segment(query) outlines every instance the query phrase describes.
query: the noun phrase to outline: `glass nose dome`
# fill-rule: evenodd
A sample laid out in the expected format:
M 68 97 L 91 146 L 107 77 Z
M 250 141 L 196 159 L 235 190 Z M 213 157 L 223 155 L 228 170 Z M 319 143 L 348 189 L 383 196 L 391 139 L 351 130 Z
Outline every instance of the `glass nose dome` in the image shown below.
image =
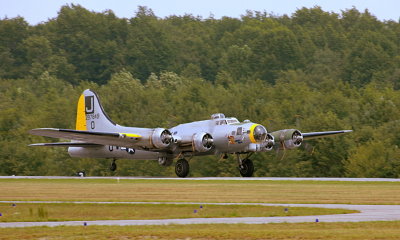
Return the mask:
M 265 141 L 267 133 L 267 130 L 261 125 L 259 125 L 255 127 L 253 134 L 254 139 L 258 142 Z

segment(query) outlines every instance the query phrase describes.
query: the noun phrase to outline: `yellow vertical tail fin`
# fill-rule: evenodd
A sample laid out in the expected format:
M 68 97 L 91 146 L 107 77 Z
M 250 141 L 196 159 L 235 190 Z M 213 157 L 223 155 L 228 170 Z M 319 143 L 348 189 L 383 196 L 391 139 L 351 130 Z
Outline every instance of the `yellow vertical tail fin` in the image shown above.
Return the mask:
M 82 93 L 78 101 L 77 109 L 76 126 L 76 130 L 87 131 L 86 119 L 85 110 L 85 97 Z

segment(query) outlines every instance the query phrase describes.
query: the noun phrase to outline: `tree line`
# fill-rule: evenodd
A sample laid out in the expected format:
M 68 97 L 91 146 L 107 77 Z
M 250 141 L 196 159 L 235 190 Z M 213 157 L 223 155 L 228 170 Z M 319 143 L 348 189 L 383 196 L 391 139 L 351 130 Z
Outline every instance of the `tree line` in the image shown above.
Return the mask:
M 120 160 L 117 172 L 109 173 L 107 159 L 75 159 L 68 156 L 65 148 L 39 148 L 27 147 L 31 143 L 55 140 L 29 135 L 28 129 L 40 127 L 74 128 L 77 100 L 83 89 L 90 88 L 98 92 L 106 111 L 114 121 L 122 125 L 144 127 L 170 127 L 185 122 L 208 119 L 212 113 L 221 112 L 242 120 L 248 119 L 266 126 L 269 131 L 287 128 L 299 128 L 302 132 L 344 129 L 354 129 L 353 133 L 343 136 L 309 141 L 297 150 L 262 153 L 254 156 L 255 176 L 386 177 L 398 177 L 400 173 L 400 113 L 399 109 L 400 101 L 400 23 L 393 21 L 380 21 L 368 11 L 361 12 L 354 8 L 337 13 L 325 12 L 319 7 L 300 9 L 290 16 L 277 16 L 264 12 L 248 11 L 239 18 L 224 17 L 220 19 L 196 17 L 189 15 L 158 18 L 148 7 L 138 7 L 133 18 L 118 18 L 112 11 L 92 12 L 78 5 L 65 5 L 60 10 L 57 17 L 32 27 L 21 17 L 0 19 L 0 175 L 71 175 L 80 170 L 86 170 L 89 175 L 174 176 L 173 168 L 160 167 L 156 161 L 140 161 Z M 191 159 L 191 176 L 238 176 L 234 158 L 223 159 L 219 156 L 210 156 Z

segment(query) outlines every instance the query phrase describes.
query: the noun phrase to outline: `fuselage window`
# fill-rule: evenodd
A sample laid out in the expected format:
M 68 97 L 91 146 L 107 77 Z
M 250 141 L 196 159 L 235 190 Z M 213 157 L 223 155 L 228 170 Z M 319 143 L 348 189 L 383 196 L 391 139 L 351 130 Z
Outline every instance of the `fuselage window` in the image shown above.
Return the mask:
M 237 135 L 242 135 L 242 127 L 239 127 L 237 130 Z

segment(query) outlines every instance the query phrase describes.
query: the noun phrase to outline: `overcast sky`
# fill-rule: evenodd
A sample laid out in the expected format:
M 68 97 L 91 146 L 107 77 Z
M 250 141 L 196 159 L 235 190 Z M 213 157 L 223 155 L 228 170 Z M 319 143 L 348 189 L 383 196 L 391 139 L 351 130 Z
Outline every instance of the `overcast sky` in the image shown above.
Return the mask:
M 72 3 L 81 5 L 87 9 L 98 12 L 110 9 L 119 17 L 125 17 L 129 18 L 135 15 L 138 5 L 150 7 L 158 17 L 164 17 L 172 15 L 179 15 L 190 14 L 206 18 L 213 14 L 214 18 L 219 18 L 223 16 L 238 17 L 244 14 L 246 10 L 264 11 L 278 15 L 286 14 L 290 15 L 298 9 L 304 7 L 321 6 L 324 11 L 332 11 L 338 13 L 342 10 L 350 9 L 354 6 L 361 11 L 367 9 L 380 20 L 390 20 L 399 21 L 400 13 L 400 0 L 323 0 L 319 1 L 311 0 L 228 0 L 201 0 L 197 1 L 183 0 L 77 0 L 73 1 L 61 0 L 0 0 L 0 18 L 22 16 L 32 25 L 46 21 L 50 18 L 55 18 L 61 6 Z

